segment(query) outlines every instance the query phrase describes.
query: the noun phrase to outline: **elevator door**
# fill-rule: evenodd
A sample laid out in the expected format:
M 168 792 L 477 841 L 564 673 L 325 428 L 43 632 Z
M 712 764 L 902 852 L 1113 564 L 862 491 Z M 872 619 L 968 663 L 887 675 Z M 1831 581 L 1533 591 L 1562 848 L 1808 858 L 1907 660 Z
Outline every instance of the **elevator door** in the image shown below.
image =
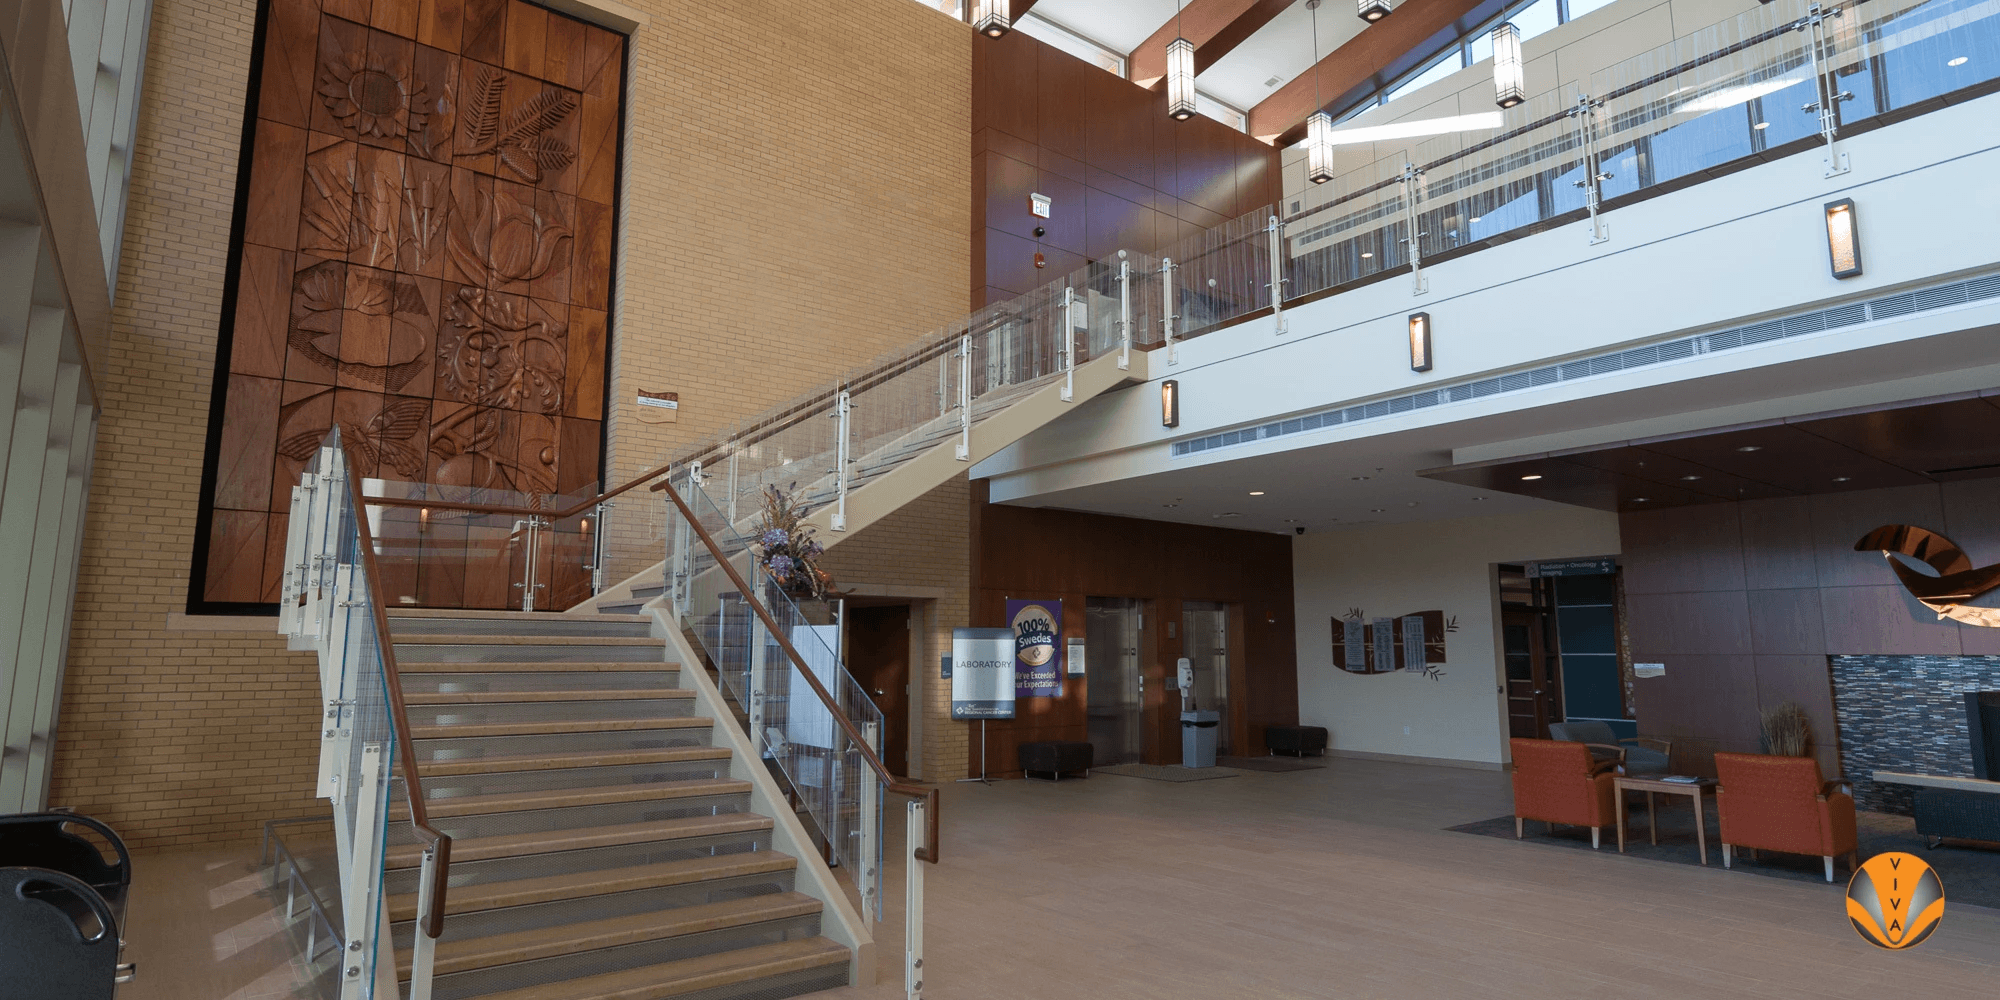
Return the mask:
M 1199 710 L 1220 712 L 1221 723 L 1218 733 L 1218 752 L 1224 754 L 1232 752 L 1230 735 L 1227 606 L 1221 603 L 1184 600 L 1182 607 L 1183 648 L 1192 665 L 1194 683 L 1192 689 L 1183 695 L 1192 695 L 1192 706 Z
M 1142 761 L 1144 739 L 1139 662 L 1141 603 L 1134 599 L 1110 598 L 1087 598 L 1085 649 L 1088 737 L 1094 748 L 1094 761 L 1101 766 Z

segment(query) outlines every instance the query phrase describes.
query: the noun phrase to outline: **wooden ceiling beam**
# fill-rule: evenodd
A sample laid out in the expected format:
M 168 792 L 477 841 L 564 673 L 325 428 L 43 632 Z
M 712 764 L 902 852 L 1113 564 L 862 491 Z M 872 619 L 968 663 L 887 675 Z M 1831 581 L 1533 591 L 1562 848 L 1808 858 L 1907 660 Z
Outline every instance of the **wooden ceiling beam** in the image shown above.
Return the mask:
M 1196 69 L 1197 73 L 1246 38 L 1295 0 L 1189 0 L 1176 18 L 1170 19 L 1128 55 L 1128 78 L 1143 87 L 1158 90 L 1166 71 L 1165 48 L 1177 37 L 1185 37 L 1196 46 Z M 1260 17 L 1255 26 L 1232 38 L 1236 23 Z M 1218 39 L 1226 39 L 1220 47 L 1210 50 L 1207 45 Z M 1213 55 L 1204 63 L 1204 53 L 1213 51 Z
M 1342 109 L 1358 92 L 1379 88 L 1451 45 L 1462 33 L 1504 10 L 1506 0 L 1405 0 L 1392 16 L 1371 25 L 1251 109 L 1248 114 L 1248 133 L 1262 140 L 1285 147 L 1303 138 L 1305 119 L 1321 107 Z M 1315 104 L 1315 93 L 1327 103 Z

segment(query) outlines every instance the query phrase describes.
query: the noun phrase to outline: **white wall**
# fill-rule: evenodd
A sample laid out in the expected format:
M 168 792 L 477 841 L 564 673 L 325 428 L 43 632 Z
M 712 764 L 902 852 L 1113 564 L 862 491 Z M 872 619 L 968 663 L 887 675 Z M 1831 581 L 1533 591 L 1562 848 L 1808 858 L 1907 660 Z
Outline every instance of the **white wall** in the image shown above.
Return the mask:
M 1508 759 L 1499 646 L 1499 605 L 1493 564 L 1615 554 L 1620 548 L 1616 514 L 1574 508 L 1504 516 L 1369 527 L 1309 534 L 1295 539 L 1293 548 L 1300 724 L 1326 727 L 1334 750 L 1500 765 Z M 1353 675 L 1332 666 L 1331 621 L 1357 607 L 1367 616 L 1397 616 L 1436 608 L 1457 619 L 1458 631 L 1447 635 L 1444 676 L 1436 681 L 1415 673 Z

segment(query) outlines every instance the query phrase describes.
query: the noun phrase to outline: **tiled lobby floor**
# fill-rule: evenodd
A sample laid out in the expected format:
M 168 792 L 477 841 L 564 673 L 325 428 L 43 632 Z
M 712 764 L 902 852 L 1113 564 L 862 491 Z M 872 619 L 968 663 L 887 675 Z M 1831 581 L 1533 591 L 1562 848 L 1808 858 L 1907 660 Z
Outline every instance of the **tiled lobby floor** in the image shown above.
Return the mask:
M 1321 772 L 1265 773 L 1180 784 L 1104 775 L 1077 781 L 944 786 L 945 863 L 928 869 L 927 997 L 1146 1000 L 1237 998 L 1620 998 L 1760 998 L 1992 997 L 2000 975 L 2000 913 L 1953 907 L 1939 933 L 1911 952 L 1887 953 L 1863 943 L 1845 921 L 1839 889 L 1710 869 L 1444 832 L 1444 827 L 1508 812 L 1508 779 L 1500 773 L 1334 758 Z M 120 1000 L 257 1000 L 291 995 L 290 947 L 256 888 L 255 846 L 228 855 L 156 855 L 138 859 L 130 949 L 143 968 Z M 886 922 L 878 927 L 879 984 L 829 993 L 828 999 L 901 997 L 901 867 L 891 864 Z M 901 831 L 899 811 L 891 823 L 892 859 Z

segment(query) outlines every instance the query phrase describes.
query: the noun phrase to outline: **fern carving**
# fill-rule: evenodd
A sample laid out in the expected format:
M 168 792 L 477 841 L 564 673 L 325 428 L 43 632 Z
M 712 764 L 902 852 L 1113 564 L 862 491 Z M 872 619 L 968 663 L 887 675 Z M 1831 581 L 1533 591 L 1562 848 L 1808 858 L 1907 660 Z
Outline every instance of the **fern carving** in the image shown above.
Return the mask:
M 544 89 L 502 120 L 501 110 L 507 85 L 507 74 L 483 65 L 475 72 L 462 119 L 463 156 L 495 154 L 500 165 L 531 183 L 539 181 L 544 173 L 558 172 L 575 161 L 575 152 L 562 140 L 543 134 L 561 124 L 577 107 L 575 95 L 556 89 Z

